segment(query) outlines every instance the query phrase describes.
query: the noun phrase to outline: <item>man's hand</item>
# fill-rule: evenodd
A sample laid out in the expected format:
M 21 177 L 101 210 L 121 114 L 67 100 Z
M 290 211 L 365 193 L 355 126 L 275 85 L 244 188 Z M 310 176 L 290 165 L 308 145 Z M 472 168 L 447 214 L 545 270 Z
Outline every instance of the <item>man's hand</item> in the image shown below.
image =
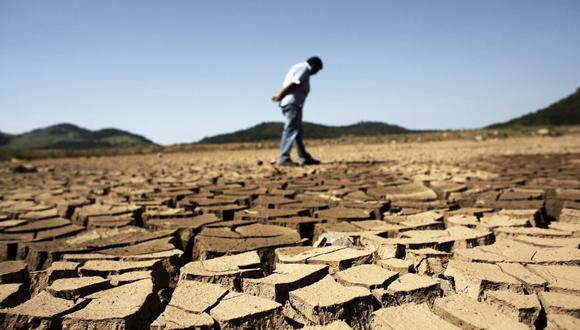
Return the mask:
M 282 98 L 280 94 L 275 94 L 277 95 L 272 96 L 272 101 L 277 102 L 279 102 Z
M 277 102 L 281 101 L 284 97 L 284 96 L 293 91 L 294 91 L 297 86 L 295 83 L 292 83 L 286 86 L 280 91 L 272 97 L 272 101 Z

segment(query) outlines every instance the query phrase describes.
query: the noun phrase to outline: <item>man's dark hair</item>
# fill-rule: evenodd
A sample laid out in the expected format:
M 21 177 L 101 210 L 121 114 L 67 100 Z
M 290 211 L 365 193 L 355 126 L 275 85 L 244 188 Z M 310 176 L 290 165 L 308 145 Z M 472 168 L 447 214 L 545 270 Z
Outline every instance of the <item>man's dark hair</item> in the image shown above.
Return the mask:
M 321 59 L 317 56 L 312 56 L 314 57 L 310 57 L 307 61 L 309 65 L 318 70 L 321 70 L 323 67 L 323 63 Z

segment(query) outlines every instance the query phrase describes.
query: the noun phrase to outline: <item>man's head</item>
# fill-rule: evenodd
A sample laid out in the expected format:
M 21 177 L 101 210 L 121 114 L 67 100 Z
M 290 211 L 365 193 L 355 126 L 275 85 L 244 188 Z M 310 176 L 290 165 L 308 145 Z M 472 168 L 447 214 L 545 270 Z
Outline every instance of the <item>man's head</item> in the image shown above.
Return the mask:
M 313 56 L 308 59 L 307 62 L 310 65 L 311 69 L 311 73 L 309 74 L 313 75 L 315 74 L 323 68 L 323 64 L 322 60 L 318 57 L 317 56 Z

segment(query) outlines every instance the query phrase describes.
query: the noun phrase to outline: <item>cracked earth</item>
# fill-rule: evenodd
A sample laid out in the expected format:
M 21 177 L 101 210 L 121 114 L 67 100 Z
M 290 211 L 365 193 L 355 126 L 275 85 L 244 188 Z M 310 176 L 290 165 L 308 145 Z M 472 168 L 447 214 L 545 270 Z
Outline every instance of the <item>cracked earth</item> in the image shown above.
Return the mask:
M 276 150 L 212 151 L 136 156 L 38 160 L 26 165 L 14 161 L 0 163 L 0 329 L 311 329 L 580 329 L 580 136 L 570 135 L 558 137 L 532 137 L 482 141 L 452 141 L 367 145 L 350 143 L 319 145 L 310 151 L 324 162 L 321 166 L 282 168 L 269 164 L 276 156 Z

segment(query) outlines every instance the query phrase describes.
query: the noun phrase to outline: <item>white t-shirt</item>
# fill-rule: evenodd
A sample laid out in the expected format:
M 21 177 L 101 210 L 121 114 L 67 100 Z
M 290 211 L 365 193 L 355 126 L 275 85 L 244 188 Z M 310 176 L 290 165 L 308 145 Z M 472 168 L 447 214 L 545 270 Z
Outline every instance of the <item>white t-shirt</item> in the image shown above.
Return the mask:
M 310 90 L 309 80 L 311 67 L 307 62 L 302 62 L 292 66 L 286 75 L 284 79 L 283 88 L 293 83 L 297 85 L 295 89 L 290 93 L 284 96 L 284 98 L 280 102 L 280 106 L 283 107 L 287 105 L 292 104 L 302 107 Z

